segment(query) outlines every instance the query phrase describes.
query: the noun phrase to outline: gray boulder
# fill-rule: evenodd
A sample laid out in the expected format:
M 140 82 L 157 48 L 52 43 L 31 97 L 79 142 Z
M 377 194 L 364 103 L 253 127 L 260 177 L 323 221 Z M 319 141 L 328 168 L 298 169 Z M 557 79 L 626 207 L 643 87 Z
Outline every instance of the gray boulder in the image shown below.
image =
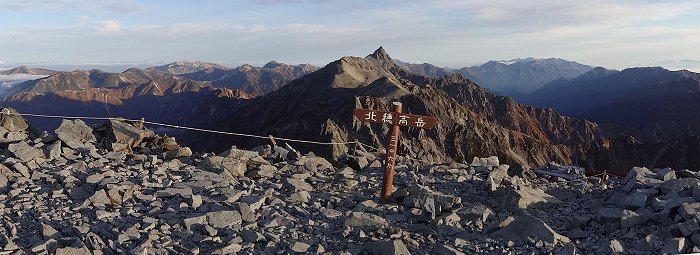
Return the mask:
M 463 203 L 463 208 L 458 209 L 456 212 L 461 219 L 469 221 L 480 220 L 483 222 L 485 222 L 494 216 L 494 212 L 486 206 L 480 203 L 467 203 Z
M 26 163 L 36 158 L 44 157 L 44 153 L 42 149 L 33 147 L 29 145 L 24 141 L 20 141 L 22 142 L 10 144 L 7 149 L 17 157 L 17 158 Z
M 492 157 L 482 158 L 474 157 L 472 162 L 471 165 L 472 166 L 491 166 L 495 167 L 500 165 L 499 162 L 499 160 L 497 156 L 490 156 Z
M 357 228 L 355 227 L 374 229 L 379 229 L 384 228 L 389 226 L 389 222 L 385 219 L 379 216 L 370 213 L 360 212 L 353 212 L 345 219 L 344 226 L 348 228 Z
M 661 185 L 662 181 L 657 178 L 657 174 L 644 167 L 633 167 L 626 176 L 623 181 L 623 190 L 627 192 L 633 189 L 638 189 L 648 187 L 657 187 Z
M 240 177 L 244 176 L 247 170 L 247 166 L 245 162 L 240 160 L 236 158 L 225 157 L 219 156 L 210 156 L 203 161 L 203 166 L 208 170 L 219 174 L 223 173 L 227 173 L 234 177 Z
M 188 157 L 192 156 L 192 152 L 190 148 L 188 147 L 179 147 L 177 148 L 172 150 L 166 151 L 168 152 L 163 153 L 163 156 L 164 160 L 172 160 L 178 158 L 184 157 Z
M 89 151 L 95 148 L 94 144 L 96 141 L 93 131 L 86 123 L 81 120 L 63 120 L 61 124 L 55 131 L 59 139 L 69 147 L 72 149 L 80 151 Z
M 526 244 L 530 242 L 530 240 L 538 241 L 542 241 L 548 244 L 561 243 L 567 243 L 571 241 L 568 237 L 558 234 L 545 223 L 536 217 L 526 214 L 522 214 L 514 217 L 510 215 L 505 221 L 510 223 L 505 224 L 502 228 L 492 233 L 491 235 L 496 238 L 500 238 L 504 240 L 510 240 L 520 244 Z
M 444 194 L 431 190 L 426 187 L 416 184 L 410 188 L 408 196 L 403 199 L 403 204 L 410 207 L 423 209 L 423 213 L 431 220 L 442 214 L 443 212 L 460 206 L 461 204 L 461 198 L 457 196 L 453 196 Z
M 492 191 L 496 191 L 501 185 L 501 184 L 504 180 L 509 178 L 508 172 L 509 166 L 510 165 L 501 165 L 493 168 L 493 169 L 488 175 L 486 179 L 483 183 L 484 187 L 488 190 Z
M 108 144 L 113 151 L 127 151 L 131 148 L 137 147 L 144 139 L 155 136 L 154 132 L 134 124 L 119 120 L 110 120 L 105 123 L 105 137 L 109 140 Z
M 206 213 L 207 220 L 209 224 L 213 227 L 217 228 L 221 228 L 228 227 L 242 223 L 242 218 L 239 212 L 235 210 L 229 211 L 218 211 L 210 212 Z
M 527 186 L 521 185 L 516 187 L 504 187 L 497 190 L 494 195 L 504 209 L 511 211 L 516 211 L 520 209 L 549 207 L 560 203 L 560 200 L 546 193 L 541 189 L 534 188 Z
M 19 115 L 19 114 L 15 109 L 9 108 L 2 108 L 0 111 L 0 126 L 4 131 L 9 132 L 23 132 L 30 128 L 29 126 L 23 117 Z

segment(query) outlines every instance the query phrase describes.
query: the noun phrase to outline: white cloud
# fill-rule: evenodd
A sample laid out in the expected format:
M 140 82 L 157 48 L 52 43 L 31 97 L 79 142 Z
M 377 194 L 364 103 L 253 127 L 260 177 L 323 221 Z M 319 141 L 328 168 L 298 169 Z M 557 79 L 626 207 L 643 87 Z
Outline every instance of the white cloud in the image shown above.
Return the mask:
M 132 0 L 102 0 L 98 1 L 88 0 L 9 0 L 4 2 L 0 7 L 0 10 L 19 11 L 71 11 L 75 12 L 98 11 L 106 10 L 116 12 L 132 12 L 144 9 L 141 5 L 136 3 Z
M 100 20 L 102 21 L 97 21 L 93 23 L 93 29 L 94 29 L 99 32 L 108 33 L 112 33 L 121 31 L 121 26 L 119 21 L 117 20 Z
M 692 13 L 700 7 L 700 2 L 694 1 L 683 1 L 679 2 L 657 1 L 652 2 L 642 1 L 596 0 L 585 1 L 573 0 L 564 0 L 552 1 L 546 0 L 524 1 L 494 0 L 487 1 L 469 0 L 463 1 L 441 0 L 433 0 L 434 5 L 438 8 L 445 9 L 461 10 L 473 16 L 476 21 L 486 23 L 490 25 L 499 25 L 513 27 L 529 27 L 533 29 L 552 27 L 564 25 L 577 25 L 604 24 L 611 25 L 628 24 L 640 21 L 654 21 L 670 19 L 679 15 Z
M 17 74 L 13 74 L 11 75 L 0 75 L 0 90 L 12 88 L 12 87 L 25 81 L 39 79 L 47 76 L 43 75 L 39 75 Z M 2 91 L 0 91 L 0 95 L 2 95 Z

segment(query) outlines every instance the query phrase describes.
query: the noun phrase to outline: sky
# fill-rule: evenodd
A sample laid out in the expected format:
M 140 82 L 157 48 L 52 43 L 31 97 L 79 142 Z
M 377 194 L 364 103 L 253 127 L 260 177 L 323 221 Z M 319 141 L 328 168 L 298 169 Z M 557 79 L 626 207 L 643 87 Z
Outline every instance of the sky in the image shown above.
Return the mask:
M 245 64 L 262 65 L 271 60 L 292 64 L 309 63 L 322 66 L 343 56 L 366 56 L 382 45 L 393 58 L 409 62 L 434 64 L 439 66 L 458 67 L 477 65 L 487 61 L 529 57 L 556 57 L 594 66 L 621 69 L 626 67 L 659 65 L 671 68 L 682 66 L 700 72 L 700 1 L 596 0 L 517 1 L 495 0 L 425 0 L 353 1 L 331 0 L 256 0 L 244 1 L 210 0 L 193 1 L 81 0 L 0 0 L 0 61 L 6 65 L 20 63 L 72 65 L 140 65 L 161 64 L 181 60 L 195 60 L 219 63 L 230 66 Z

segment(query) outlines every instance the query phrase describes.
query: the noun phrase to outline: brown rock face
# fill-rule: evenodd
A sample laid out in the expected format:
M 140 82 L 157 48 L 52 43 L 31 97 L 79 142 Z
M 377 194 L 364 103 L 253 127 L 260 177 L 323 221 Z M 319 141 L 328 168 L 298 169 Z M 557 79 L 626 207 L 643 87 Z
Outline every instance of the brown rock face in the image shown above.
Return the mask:
M 484 157 L 496 154 L 506 162 L 534 166 L 553 160 L 569 163 L 572 153 L 568 147 L 560 144 L 570 141 L 581 142 L 599 138 L 599 131 L 594 123 L 561 116 L 554 111 L 525 106 L 503 97 L 498 97 L 485 91 L 469 81 L 459 76 L 448 76 L 444 78 L 428 78 L 412 75 L 401 69 L 382 48 L 364 58 L 346 57 L 331 63 L 318 71 L 296 80 L 267 96 L 253 99 L 219 124 L 227 129 L 240 132 L 298 138 L 319 141 L 346 142 L 354 139 L 383 148 L 387 126 L 363 123 L 353 118 L 352 111 L 356 108 L 367 108 L 388 111 L 392 101 L 397 100 L 402 102 L 406 113 L 435 116 L 440 120 L 433 130 L 403 129 L 399 154 L 406 155 L 428 161 L 470 160 L 475 156 Z M 205 141 L 205 148 L 215 150 L 222 149 L 228 144 L 234 143 L 251 145 L 259 144 L 261 140 L 249 140 L 225 137 Z M 303 144 L 293 144 L 293 146 L 335 156 L 346 150 L 345 146 L 310 146 Z

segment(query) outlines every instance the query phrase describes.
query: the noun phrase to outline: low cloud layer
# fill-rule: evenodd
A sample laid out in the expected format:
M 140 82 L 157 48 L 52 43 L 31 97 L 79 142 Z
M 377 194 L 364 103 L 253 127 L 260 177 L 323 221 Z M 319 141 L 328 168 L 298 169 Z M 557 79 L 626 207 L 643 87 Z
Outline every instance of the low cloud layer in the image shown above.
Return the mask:
M 0 75 L 0 89 L 6 89 L 14 87 L 16 85 L 25 81 L 39 79 L 47 76 L 43 75 L 39 75 L 19 74 L 12 74 L 10 75 Z

